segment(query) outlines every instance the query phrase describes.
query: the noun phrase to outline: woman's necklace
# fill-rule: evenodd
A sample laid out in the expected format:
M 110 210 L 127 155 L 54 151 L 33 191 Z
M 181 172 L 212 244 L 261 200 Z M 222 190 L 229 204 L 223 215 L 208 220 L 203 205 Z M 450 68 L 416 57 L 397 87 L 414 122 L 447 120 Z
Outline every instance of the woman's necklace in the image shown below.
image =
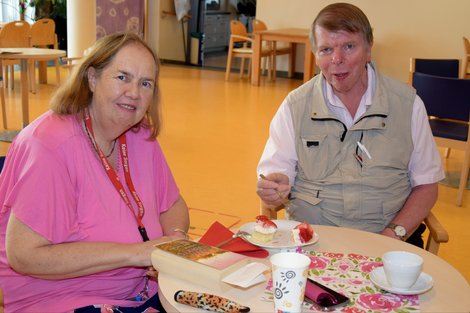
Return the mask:
M 98 149 L 97 148 L 93 142 L 93 141 L 87 127 L 86 128 L 85 121 L 83 121 L 83 125 L 86 133 L 88 137 L 93 148 L 98 155 L 99 155 Z M 116 143 L 116 138 L 113 142 L 111 150 L 109 153 L 110 154 L 105 155 L 106 158 L 109 158 L 113 153 L 115 149 Z

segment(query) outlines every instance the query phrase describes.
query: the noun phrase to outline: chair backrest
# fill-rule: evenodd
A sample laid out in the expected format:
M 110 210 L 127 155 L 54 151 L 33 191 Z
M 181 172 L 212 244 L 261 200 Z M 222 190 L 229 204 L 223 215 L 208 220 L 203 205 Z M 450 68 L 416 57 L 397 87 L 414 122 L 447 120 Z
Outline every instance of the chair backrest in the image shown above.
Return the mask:
M 30 33 L 31 29 L 30 24 L 24 21 L 14 21 L 4 25 L 0 30 L 0 47 L 18 48 L 19 47 L 31 47 L 30 40 Z
M 414 72 L 418 72 L 426 74 L 445 77 L 458 78 L 460 74 L 460 60 L 456 59 L 432 59 L 410 58 L 410 85 L 412 82 L 412 75 Z
M 244 24 L 237 20 L 231 20 L 230 22 L 230 26 L 231 34 L 234 35 L 246 37 L 248 37 L 248 33 Z M 246 40 L 239 38 L 235 38 L 232 38 L 233 42 L 242 42 L 246 41 Z
M 268 29 L 266 24 L 262 21 L 258 19 L 254 19 L 252 22 L 252 27 L 253 31 L 263 31 Z
M 464 35 L 463 39 L 464 45 L 465 50 L 467 55 L 470 55 L 470 42 Z
M 463 73 L 463 77 L 466 78 L 470 78 L 470 69 L 468 68 L 470 64 L 470 44 L 469 40 L 465 37 L 463 37 L 464 46 L 466 55 L 465 56 L 464 60 Z
M 51 19 L 45 18 L 36 21 L 31 27 L 31 46 L 52 46 L 57 49 L 58 45 L 57 38 L 55 31 L 55 22 Z
M 431 75 L 415 72 L 413 75 L 413 86 L 416 90 L 418 95 L 424 102 L 428 115 L 446 119 L 457 120 L 467 122 L 469 121 L 470 113 L 470 79 L 451 78 Z

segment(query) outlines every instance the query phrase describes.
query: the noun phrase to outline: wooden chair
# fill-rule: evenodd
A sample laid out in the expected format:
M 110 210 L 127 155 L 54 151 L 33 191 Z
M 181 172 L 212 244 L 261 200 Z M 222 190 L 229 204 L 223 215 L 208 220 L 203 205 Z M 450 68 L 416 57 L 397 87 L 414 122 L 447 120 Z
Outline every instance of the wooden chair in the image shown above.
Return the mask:
M 67 69 L 68 70 L 68 74 L 69 76 L 75 66 L 79 63 L 84 56 L 85 56 L 91 51 L 92 47 L 89 47 L 83 51 L 83 55 L 82 56 L 72 57 L 62 57 L 62 67 Z
M 33 47 L 46 48 L 52 47 L 54 49 L 58 49 L 58 41 L 57 36 L 55 32 L 55 22 L 51 19 L 45 18 L 36 21 L 31 27 L 31 44 Z M 51 60 L 55 62 L 56 70 L 56 78 L 57 84 L 60 84 L 60 62 L 59 58 L 51 58 Z M 36 83 L 35 66 L 35 61 L 32 65 L 31 79 L 31 83 L 33 92 L 35 92 Z
M 432 59 L 410 58 L 409 84 L 412 85 L 413 75 L 414 72 L 418 72 L 426 74 L 445 77 L 458 78 L 460 77 L 460 60 L 456 59 Z M 445 158 L 449 157 L 451 149 L 446 147 L 444 152 Z
M 463 37 L 464 46 L 465 50 L 465 56 L 463 70 L 463 78 L 470 78 L 470 67 L 469 69 L 470 63 L 470 44 L 469 40 L 465 37 Z
M 29 23 L 22 21 L 14 21 L 4 25 L 0 30 L 0 48 L 18 48 L 31 47 L 30 36 L 30 31 L 31 31 Z M 9 86 L 12 90 L 14 87 L 14 65 L 19 63 L 19 61 L 13 60 L 5 60 L 3 63 L 5 70 L 5 86 Z M 8 68 L 10 68 L 10 84 L 8 78 Z
M 294 72 L 292 65 L 293 51 L 291 42 L 288 46 L 283 46 L 279 47 L 276 42 L 267 42 L 268 49 L 273 51 L 273 60 L 272 64 L 273 70 L 272 68 L 273 75 L 272 79 L 275 80 L 276 78 L 276 57 L 279 55 L 289 55 L 289 62 L 288 77 L 292 77 Z M 254 19 L 252 22 L 252 26 L 253 32 L 259 31 L 263 31 L 268 29 L 266 24 L 262 21 L 258 19 Z M 263 63 L 263 70 L 265 69 L 266 65 Z
M 449 238 L 447 231 L 445 229 L 431 211 L 427 218 L 423 221 L 426 225 L 430 233 L 429 234 L 426 244 L 425 249 L 430 252 L 436 255 L 438 254 L 440 243 L 444 243 L 448 242 Z M 267 216 L 271 219 L 277 219 L 277 212 L 285 208 L 283 205 L 276 208 L 269 207 L 261 200 L 261 207 L 260 214 Z
M 253 39 L 249 37 L 246 28 L 240 21 L 236 20 L 232 20 L 230 23 L 230 29 L 231 31 L 227 61 L 225 80 L 229 80 L 230 73 L 231 71 L 232 59 L 236 57 L 241 59 L 240 72 L 240 77 L 242 78 L 244 74 L 245 61 L 247 58 L 249 62 L 248 71 L 248 75 L 251 76 L 251 60 L 253 56 L 253 50 L 251 46 L 253 43 Z M 262 48 L 261 55 L 262 58 L 265 57 L 269 58 L 268 69 L 268 78 L 271 79 L 272 63 L 272 56 L 273 54 L 271 49 L 267 48 Z M 239 44 L 242 47 L 238 47 Z
M 63 57 L 61 58 L 62 62 L 61 66 L 66 69 L 68 70 L 68 72 L 69 76 L 73 69 L 82 58 L 83 57 Z
M 463 164 L 461 170 L 460 181 L 458 189 L 457 206 L 462 206 L 463 194 L 467 184 L 470 162 L 470 130 L 469 126 L 470 110 L 470 79 L 451 78 L 436 76 L 415 72 L 413 75 L 413 86 L 416 90 L 418 94 L 424 102 L 427 112 L 430 117 L 429 121 L 434 138 L 438 146 L 453 148 L 465 151 L 464 154 Z

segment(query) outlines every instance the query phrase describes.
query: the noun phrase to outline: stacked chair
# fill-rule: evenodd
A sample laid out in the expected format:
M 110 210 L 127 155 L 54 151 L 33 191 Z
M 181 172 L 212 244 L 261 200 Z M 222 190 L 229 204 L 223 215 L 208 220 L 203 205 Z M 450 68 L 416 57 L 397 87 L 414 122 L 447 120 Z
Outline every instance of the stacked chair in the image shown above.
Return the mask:
M 58 49 L 58 41 L 57 36 L 55 32 L 55 22 L 51 19 L 45 18 L 36 21 L 31 27 L 31 46 L 41 48 L 49 48 Z M 59 58 L 51 58 L 51 60 L 55 62 L 56 72 L 56 79 L 58 86 L 60 83 L 60 62 Z M 30 77 L 31 83 L 31 88 L 34 94 L 36 85 L 35 72 L 35 62 L 32 63 L 32 69 Z
M 0 30 L 0 48 L 24 48 L 31 47 L 30 34 L 31 28 L 28 22 L 22 21 L 14 21 L 4 25 Z M 9 86 L 11 90 L 14 89 L 14 65 L 20 63 L 19 60 L 4 60 L 3 64 L 5 75 L 3 76 L 5 80 L 5 87 Z M 8 67 L 10 70 L 10 81 L 9 83 L 8 71 Z
M 251 77 L 251 61 L 253 57 L 253 47 L 252 47 L 254 40 L 249 35 L 244 24 L 237 20 L 232 20 L 230 23 L 230 28 L 231 32 L 227 60 L 225 80 L 229 80 L 233 58 L 241 58 L 240 73 L 240 77 L 243 78 L 245 69 L 245 60 L 249 61 L 248 70 L 248 76 Z M 261 56 L 263 58 L 268 58 L 268 78 L 272 78 L 273 56 L 273 50 L 268 47 L 262 47 Z
M 418 72 L 426 74 L 445 77 L 456 78 L 460 78 L 460 60 L 456 59 L 433 59 L 415 58 L 411 58 L 410 61 L 409 84 L 412 85 L 413 75 L 414 72 Z
M 426 74 L 444 77 L 455 78 L 460 78 L 460 60 L 456 59 L 431 59 L 415 58 L 411 58 L 410 61 L 409 84 L 412 85 L 413 83 L 413 73 L 418 72 Z M 449 157 L 451 149 L 447 146 L 444 154 L 446 159 Z
M 443 147 L 464 150 L 464 158 L 460 176 L 457 199 L 457 206 L 462 206 L 463 194 L 467 184 L 470 162 L 470 130 L 469 126 L 470 108 L 470 79 L 452 78 L 425 74 L 414 71 L 412 83 L 418 94 L 424 102 L 429 118 L 430 126 L 437 145 Z

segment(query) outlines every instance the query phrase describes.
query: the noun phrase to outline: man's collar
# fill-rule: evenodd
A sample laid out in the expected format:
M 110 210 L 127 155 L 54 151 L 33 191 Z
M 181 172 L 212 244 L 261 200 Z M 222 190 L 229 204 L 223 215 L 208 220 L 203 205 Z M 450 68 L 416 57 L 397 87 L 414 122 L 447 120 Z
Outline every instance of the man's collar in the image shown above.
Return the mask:
M 368 81 L 367 88 L 363 96 L 361 102 L 363 101 L 367 107 L 372 104 L 372 100 L 373 94 L 375 90 L 376 80 L 376 75 L 374 65 L 368 62 L 366 66 L 367 73 L 367 77 Z M 333 87 L 323 78 L 324 84 L 324 88 L 326 99 L 330 105 L 338 107 L 345 108 L 345 106 L 340 99 L 334 92 Z

